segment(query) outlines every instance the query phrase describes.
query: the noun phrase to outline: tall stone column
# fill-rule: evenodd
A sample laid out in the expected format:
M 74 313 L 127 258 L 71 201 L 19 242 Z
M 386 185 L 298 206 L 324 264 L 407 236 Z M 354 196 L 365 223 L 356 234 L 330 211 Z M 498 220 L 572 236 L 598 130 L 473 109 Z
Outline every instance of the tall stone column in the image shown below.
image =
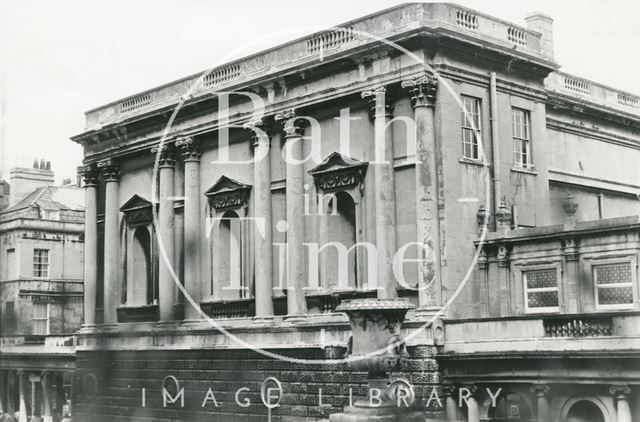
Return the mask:
M 106 196 L 105 203 L 104 232 L 104 302 L 103 309 L 105 326 L 115 326 L 117 322 L 116 308 L 118 303 L 119 293 L 118 281 L 119 267 L 119 210 L 119 179 L 120 173 L 118 165 L 110 159 L 97 163 L 102 172 L 105 185 Z
M 8 379 L 7 379 L 5 371 L 0 370 L 0 414 L 3 414 L 8 411 L 7 402 L 7 383 Z
M 201 259 L 200 254 L 201 240 L 200 231 L 202 223 L 200 208 L 201 191 L 200 186 L 200 153 L 198 141 L 192 138 L 186 138 L 178 141 L 176 145 L 181 149 L 184 165 L 184 244 L 184 281 L 185 289 L 194 301 L 199 304 L 202 296 Z M 185 300 L 185 319 L 191 319 L 199 318 L 198 310 Z
M 26 397 L 27 379 L 27 375 L 24 370 L 19 370 L 18 372 L 19 386 L 18 384 L 19 396 L 19 403 L 18 418 L 18 422 L 28 422 L 27 407 Z
M 253 191 L 254 195 L 253 212 L 255 219 L 254 224 L 255 288 L 256 318 L 272 317 L 274 313 L 272 295 L 273 297 L 272 230 L 272 203 L 271 180 L 270 139 L 267 127 L 261 119 L 252 123 L 248 126 L 258 129 L 263 133 L 255 132 L 252 138 L 254 150 L 254 186 Z
M 56 373 L 56 408 L 62 413 L 62 408 L 65 402 L 64 381 L 64 373 Z
M 286 165 L 286 212 L 287 228 L 286 233 L 287 255 L 287 313 L 289 318 L 298 318 L 306 313 L 306 305 L 304 292 L 305 280 L 307 279 L 304 244 L 304 165 L 302 161 L 303 155 L 303 137 L 304 131 L 300 124 L 300 120 L 296 119 L 295 111 L 291 111 L 275 117 L 284 124 L 285 142 L 284 146 Z
M 549 386 L 545 384 L 535 384 L 530 387 L 531 392 L 536 395 L 537 405 L 537 418 L 538 422 L 550 422 L 550 406 L 548 398 Z
M 42 413 L 42 418 L 43 422 L 52 422 L 53 418 L 52 417 L 51 394 L 51 387 L 50 383 L 52 375 L 48 372 L 44 371 L 41 375 L 42 398 L 43 402 Z
M 375 200 L 376 241 L 377 255 L 377 285 L 379 298 L 397 298 L 397 284 L 393 270 L 393 262 L 397 248 L 396 229 L 396 203 L 394 177 L 394 162 L 393 141 L 391 127 L 387 128 L 392 116 L 392 105 L 383 86 L 369 91 L 362 92 L 362 98 L 369 100 L 371 107 L 371 115 L 374 121 L 375 155 L 374 161 L 369 165 L 374 164 Z
M 88 328 L 95 325 L 96 300 L 97 286 L 97 266 L 98 260 L 97 235 L 97 187 L 99 174 L 95 165 L 88 165 L 84 167 L 85 201 L 85 225 L 84 248 L 84 326 Z
M 632 416 L 630 407 L 629 402 L 629 398 L 631 391 L 629 387 L 625 385 L 618 386 L 612 386 L 610 389 L 610 393 L 616 400 L 617 422 L 632 422 Z
M 467 406 L 467 422 L 480 422 L 480 417 L 479 404 L 476 395 L 478 389 L 476 385 L 470 385 L 465 387 L 471 392 L 471 395 L 467 398 L 466 402 Z
M 441 304 L 442 279 L 441 268 L 440 219 L 438 203 L 438 177 L 435 120 L 435 105 L 437 89 L 437 79 L 427 75 L 408 81 L 403 82 L 402 86 L 410 89 L 416 127 L 416 166 L 415 170 L 416 192 L 417 241 L 423 245 L 420 255 L 419 275 L 418 282 L 419 312 L 432 308 L 438 308 Z
M 444 385 L 443 390 L 445 397 L 446 414 L 447 422 L 457 422 L 458 407 L 455 395 L 456 389 L 453 385 Z
M 153 154 L 159 153 L 159 192 L 158 241 L 159 247 L 164 249 L 164 254 L 159 250 L 159 310 L 160 322 L 175 321 L 174 310 L 175 283 L 171 273 L 174 269 L 174 181 L 175 159 L 173 146 L 165 144 L 159 149 L 155 148 L 151 150 Z

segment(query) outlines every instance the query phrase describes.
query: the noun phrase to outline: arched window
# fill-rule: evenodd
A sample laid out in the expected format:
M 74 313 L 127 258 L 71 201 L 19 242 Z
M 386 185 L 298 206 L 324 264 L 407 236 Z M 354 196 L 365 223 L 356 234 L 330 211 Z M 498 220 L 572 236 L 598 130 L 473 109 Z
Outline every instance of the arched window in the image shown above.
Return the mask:
M 507 391 L 500 394 L 495 409 L 493 409 L 494 416 L 492 420 L 504 422 L 518 422 L 527 421 L 532 419 L 531 411 L 528 403 L 519 394 Z
M 573 404 L 567 413 L 566 422 L 605 422 L 605 418 L 600 408 L 594 403 L 588 400 L 580 400 Z

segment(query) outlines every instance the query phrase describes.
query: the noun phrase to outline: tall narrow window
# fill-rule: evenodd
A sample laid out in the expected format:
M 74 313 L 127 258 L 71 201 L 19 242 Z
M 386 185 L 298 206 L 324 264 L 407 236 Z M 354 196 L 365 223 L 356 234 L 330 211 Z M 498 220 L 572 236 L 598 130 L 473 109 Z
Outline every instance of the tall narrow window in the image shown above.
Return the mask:
M 3 274 L 3 280 L 11 280 L 17 278 L 17 276 L 15 273 L 15 249 L 11 248 L 6 251 L 6 267 L 5 274 Z
M 49 250 L 45 249 L 34 249 L 33 266 L 33 277 L 45 278 L 49 277 Z
M 523 272 L 523 278 L 525 290 L 525 306 L 526 312 L 555 312 L 559 310 L 559 300 L 557 276 L 557 270 L 554 268 L 547 269 L 533 270 Z
M 357 252 L 352 248 L 356 243 L 356 228 L 355 203 L 349 194 L 345 192 L 337 192 L 332 198 L 329 203 L 329 208 L 327 211 L 327 220 L 328 242 L 335 243 L 338 247 L 328 247 L 326 250 L 327 274 L 326 287 L 333 289 L 356 288 L 356 282 Z
M 246 297 L 246 289 L 243 283 L 242 276 L 242 263 L 241 222 L 236 211 L 226 211 L 220 221 L 218 261 L 218 281 L 222 291 L 231 292 L 230 296 L 241 298 Z
M 32 313 L 33 327 L 33 334 L 38 335 L 49 335 L 49 315 L 50 309 L 48 303 L 33 303 Z
M 526 110 L 516 108 L 512 108 L 512 125 L 514 160 L 514 166 L 521 168 L 532 168 L 531 147 L 530 118 L 530 112 Z
M 16 325 L 16 317 L 15 313 L 14 302 L 12 301 L 7 301 L 5 304 L 5 316 L 6 326 L 7 330 L 14 330 Z
M 481 100 L 477 98 L 466 96 L 461 96 L 462 102 L 464 107 L 461 113 L 462 145 L 463 147 L 463 157 L 476 160 L 480 158 L 479 145 L 478 139 L 476 131 L 480 132 L 481 128 Z
M 628 308 L 633 306 L 632 268 L 629 262 L 612 264 L 598 265 L 593 267 L 594 283 L 596 287 L 596 299 L 597 307 L 601 309 L 624 308 Z
M 144 288 L 145 298 L 130 298 L 130 302 L 133 304 L 143 303 L 152 304 L 158 299 L 158 290 L 156 285 L 152 276 L 151 251 L 151 240 L 149 232 L 146 227 L 139 227 L 135 229 L 133 238 L 131 254 L 131 260 L 130 264 L 131 270 L 132 282 L 137 284 L 138 289 L 133 288 L 134 294 Z

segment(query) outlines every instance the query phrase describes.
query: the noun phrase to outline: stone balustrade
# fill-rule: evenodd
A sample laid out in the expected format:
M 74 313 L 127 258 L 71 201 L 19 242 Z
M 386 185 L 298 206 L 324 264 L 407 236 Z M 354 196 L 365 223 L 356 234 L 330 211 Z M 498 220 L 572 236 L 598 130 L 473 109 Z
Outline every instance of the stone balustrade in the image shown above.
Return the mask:
M 207 72 L 193 75 L 117 101 L 86 112 L 86 131 L 100 130 L 103 126 L 155 110 L 177 105 L 179 100 L 208 95 L 215 89 L 221 89 L 249 83 L 258 77 L 263 78 L 265 74 L 275 76 L 321 60 L 326 61 L 333 55 L 377 42 L 378 37 L 390 39 L 423 27 L 430 33 L 437 33 L 457 39 L 456 33 L 465 38 L 471 37 L 483 44 L 513 52 L 517 52 L 548 61 L 553 60 L 541 50 L 541 34 L 536 32 L 484 14 L 452 4 L 436 3 L 410 3 L 388 9 L 325 31 L 320 32 L 214 68 Z

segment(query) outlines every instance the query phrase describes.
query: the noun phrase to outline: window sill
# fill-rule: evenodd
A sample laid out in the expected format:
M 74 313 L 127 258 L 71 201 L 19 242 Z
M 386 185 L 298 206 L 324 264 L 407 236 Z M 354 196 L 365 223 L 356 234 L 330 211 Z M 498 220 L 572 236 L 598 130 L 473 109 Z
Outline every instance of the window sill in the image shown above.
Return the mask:
M 535 166 L 529 167 L 528 168 L 522 167 L 518 167 L 512 166 L 511 169 L 512 172 L 516 172 L 521 173 L 533 175 L 538 175 L 538 172 L 535 170 Z
M 485 164 L 482 160 L 478 159 L 474 159 L 466 157 L 460 157 L 458 161 L 463 164 L 467 164 L 490 168 L 492 166 L 487 162 L 485 166 Z

